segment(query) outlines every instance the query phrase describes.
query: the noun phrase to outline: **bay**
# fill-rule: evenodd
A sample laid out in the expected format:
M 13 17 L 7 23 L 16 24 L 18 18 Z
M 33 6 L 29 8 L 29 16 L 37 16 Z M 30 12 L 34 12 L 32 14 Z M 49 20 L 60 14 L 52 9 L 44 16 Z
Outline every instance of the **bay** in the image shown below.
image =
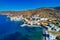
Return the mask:
M 19 26 L 25 22 L 19 21 L 11 21 L 10 18 L 7 18 L 7 15 L 0 15 L 0 40 L 42 40 L 43 36 L 42 35 L 42 29 L 38 27 L 37 28 L 33 27 L 29 27 L 27 26 L 23 27 Z

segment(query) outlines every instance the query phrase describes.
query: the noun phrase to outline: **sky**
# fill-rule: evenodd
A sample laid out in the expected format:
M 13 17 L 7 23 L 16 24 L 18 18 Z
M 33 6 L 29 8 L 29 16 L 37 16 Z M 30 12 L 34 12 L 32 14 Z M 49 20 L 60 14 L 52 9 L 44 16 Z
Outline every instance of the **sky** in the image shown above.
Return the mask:
M 60 0 L 0 0 L 0 11 L 16 11 L 27 10 L 39 8 L 46 7 L 56 7 L 60 6 Z

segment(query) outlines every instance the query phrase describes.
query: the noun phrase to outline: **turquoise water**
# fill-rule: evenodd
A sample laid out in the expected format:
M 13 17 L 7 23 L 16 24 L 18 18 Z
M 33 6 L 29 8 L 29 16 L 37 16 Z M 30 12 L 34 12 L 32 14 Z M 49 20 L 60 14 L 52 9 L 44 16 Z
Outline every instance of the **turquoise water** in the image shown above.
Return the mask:
M 25 22 L 19 21 L 15 21 L 17 22 L 11 21 L 10 20 L 10 19 L 5 16 L 7 15 L 0 15 L 0 40 L 42 40 L 42 29 L 38 27 L 37 28 L 33 27 L 28 27 L 26 26 L 24 27 L 19 26 Z

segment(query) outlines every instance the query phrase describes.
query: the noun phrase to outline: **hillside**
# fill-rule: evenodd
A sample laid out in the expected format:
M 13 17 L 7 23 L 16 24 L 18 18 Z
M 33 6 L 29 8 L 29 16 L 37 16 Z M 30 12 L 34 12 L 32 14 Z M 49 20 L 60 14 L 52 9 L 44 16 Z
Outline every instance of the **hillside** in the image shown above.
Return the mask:
M 37 8 L 39 9 L 32 10 L 20 11 L 1 11 L 0 14 L 12 16 L 17 16 L 24 15 L 24 17 L 29 17 L 33 15 L 39 15 L 37 16 L 41 17 L 54 18 L 60 18 L 60 10 L 58 10 L 54 8 Z

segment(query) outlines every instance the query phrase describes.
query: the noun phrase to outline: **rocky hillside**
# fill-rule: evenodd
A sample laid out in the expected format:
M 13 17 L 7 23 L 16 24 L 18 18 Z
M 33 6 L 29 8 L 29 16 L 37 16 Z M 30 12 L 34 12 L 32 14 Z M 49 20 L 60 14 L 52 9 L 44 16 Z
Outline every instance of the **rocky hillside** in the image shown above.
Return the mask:
M 29 17 L 33 15 L 39 15 L 37 16 L 41 17 L 54 18 L 60 18 L 60 10 L 58 10 L 55 8 L 40 8 L 32 10 L 20 11 L 1 11 L 0 14 L 8 15 L 13 16 L 17 16 L 24 15 L 24 17 Z

